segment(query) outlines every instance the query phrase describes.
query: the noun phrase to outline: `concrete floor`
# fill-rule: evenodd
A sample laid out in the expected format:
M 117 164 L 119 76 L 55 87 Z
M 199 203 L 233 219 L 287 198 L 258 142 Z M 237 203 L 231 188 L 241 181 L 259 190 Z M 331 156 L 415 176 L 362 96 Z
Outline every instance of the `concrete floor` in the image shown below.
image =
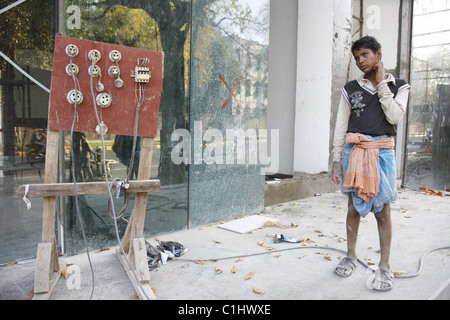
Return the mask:
M 151 284 L 158 300 L 198 300 L 342 300 L 395 300 L 450 299 L 449 283 L 450 279 L 450 249 L 435 251 L 423 256 L 430 249 L 450 246 L 450 197 L 434 196 L 414 191 L 401 190 L 397 201 L 392 204 L 392 217 L 394 232 L 391 254 L 391 266 L 394 271 L 405 276 L 416 273 L 419 267 L 419 260 L 423 257 L 423 264 L 419 276 L 394 280 L 394 290 L 387 292 L 378 292 L 370 289 L 371 270 L 360 264 L 349 279 L 334 275 L 334 268 L 345 254 L 346 245 L 345 224 L 347 198 L 338 192 L 319 195 L 304 199 L 267 207 L 261 215 L 277 219 L 281 223 L 299 225 L 294 228 L 264 227 L 245 234 L 241 234 L 219 228 L 217 224 L 161 235 L 156 238 L 165 241 L 176 241 L 184 245 L 188 250 L 179 260 L 171 260 L 151 272 Z M 130 300 L 136 297 L 134 290 L 116 255 L 116 247 L 99 252 L 92 248 L 90 254 L 94 272 L 94 300 Z M 0 267 L 0 300 L 27 300 L 33 287 L 35 260 L 28 260 L 9 266 Z M 89 299 L 93 287 L 87 255 L 83 253 L 75 256 L 60 258 L 79 271 L 80 287 L 76 288 L 74 277 L 60 278 L 51 296 L 51 300 L 80 300 Z M 358 248 L 359 259 L 376 267 L 379 257 L 378 235 L 375 218 L 371 214 L 362 220 L 359 231 Z M 305 245 L 289 243 L 276 243 L 268 235 L 274 233 L 282 234 L 299 239 L 312 239 Z M 209 260 L 199 265 L 196 260 Z M 253 277 L 246 280 L 246 276 L 253 273 Z M 152 238 L 149 242 L 156 244 L 156 239 Z

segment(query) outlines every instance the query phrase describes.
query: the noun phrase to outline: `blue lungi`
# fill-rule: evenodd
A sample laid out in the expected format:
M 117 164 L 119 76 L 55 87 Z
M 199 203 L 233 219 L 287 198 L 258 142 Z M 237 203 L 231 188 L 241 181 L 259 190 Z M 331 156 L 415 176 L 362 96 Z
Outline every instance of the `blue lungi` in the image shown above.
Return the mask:
M 344 188 L 342 182 L 341 187 L 341 193 L 352 196 L 353 204 L 355 208 L 361 216 L 365 217 L 370 211 L 376 213 L 382 210 L 385 204 L 389 203 L 396 200 L 398 194 L 396 186 L 396 167 L 394 149 L 379 149 L 378 168 L 380 175 L 380 182 L 379 191 L 377 195 L 366 202 L 362 198 L 358 197 L 358 189 Z M 344 181 L 348 166 L 349 156 L 354 144 L 346 144 L 344 147 L 342 164 Z M 385 135 L 382 136 L 373 137 L 366 135 L 369 139 L 376 140 L 389 137 Z

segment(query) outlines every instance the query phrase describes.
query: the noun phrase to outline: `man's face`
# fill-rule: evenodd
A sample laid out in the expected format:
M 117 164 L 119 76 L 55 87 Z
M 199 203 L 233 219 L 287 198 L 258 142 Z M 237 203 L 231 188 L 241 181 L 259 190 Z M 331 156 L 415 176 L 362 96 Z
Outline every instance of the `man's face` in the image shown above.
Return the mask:
M 372 50 L 367 48 L 360 48 L 362 49 L 352 51 L 356 62 L 356 64 L 360 70 L 366 74 L 367 74 L 373 71 L 375 66 L 381 58 L 381 53 L 382 52 L 378 51 L 374 54 Z

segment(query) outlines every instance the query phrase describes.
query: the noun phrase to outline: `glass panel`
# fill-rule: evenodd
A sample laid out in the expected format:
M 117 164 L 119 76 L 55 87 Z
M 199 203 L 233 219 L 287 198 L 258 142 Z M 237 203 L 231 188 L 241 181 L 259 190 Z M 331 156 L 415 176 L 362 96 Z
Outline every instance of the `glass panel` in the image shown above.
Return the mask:
M 67 12 L 73 12 L 67 19 L 66 32 L 67 36 L 159 51 L 163 51 L 165 55 L 163 88 L 158 125 L 158 135 L 155 140 L 151 171 L 151 179 L 157 178 L 161 180 L 161 191 L 149 194 L 148 198 L 146 219 L 144 232 L 146 236 L 186 228 L 187 214 L 187 173 L 186 164 L 176 165 L 171 161 L 172 144 L 170 137 L 174 129 L 186 128 L 187 122 L 188 81 L 189 51 L 190 1 L 114 1 L 115 5 L 110 5 L 106 2 L 82 0 L 65 0 Z M 87 239 L 92 247 L 101 247 L 117 244 L 113 222 L 107 209 L 107 195 L 79 196 L 81 212 L 86 226 Z M 98 134 L 85 134 L 92 151 L 88 159 L 83 158 L 83 145 L 79 143 L 80 137 L 70 147 L 76 148 L 76 179 L 100 181 L 104 180 L 102 154 L 102 145 Z M 109 178 L 126 178 L 133 137 L 125 137 L 124 149 L 114 151 L 112 147 L 117 136 L 105 135 L 107 168 Z M 67 249 L 69 253 L 78 252 L 84 248 L 74 206 L 74 198 L 67 198 L 66 211 Z M 127 221 L 134 206 L 134 198 L 132 194 L 123 215 Z M 124 199 L 114 199 L 117 215 L 124 204 Z M 125 220 L 118 220 L 119 233 L 122 236 L 127 224 Z M 70 168 L 71 162 L 67 156 L 65 168 Z M 66 179 L 71 181 L 70 172 L 66 169 Z M 70 134 L 66 134 L 66 140 L 70 142 Z M 82 18 L 77 25 L 77 14 Z
M 7 263 L 17 260 L 35 257 L 37 244 L 41 239 L 42 217 L 42 199 L 33 199 L 31 208 L 29 211 L 22 199 L 15 198 L 15 191 L 22 184 L 43 183 L 45 155 L 45 131 L 47 127 L 48 102 L 49 94 L 27 78 L 3 58 L 0 58 L 0 117 L 1 121 L 0 154 L 0 241 L 2 245 L 0 249 L 0 263 Z M 50 88 L 53 50 L 53 42 L 55 31 L 55 1 L 37 0 L 23 3 L 2 14 L 0 21 L 0 46 L 2 53 L 46 88 Z M 0 1 L 0 8 L 4 8 L 14 1 Z
M 448 15 L 450 11 L 450 2 L 441 0 L 414 0 L 414 6 L 411 71 L 411 89 L 408 119 L 408 137 L 405 178 L 404 184 L 408 187 L 417 189 L 421 187 L 426 187 L 432 189 L 445 189 L 450 188 L 450 152 L 449 148 L 450 130 L 450 30 L 448 26 Z
M 226 0 L 228 1 L 194 1 L 193 6 L 190 123 L 190 137 L 192 141 L 189 192 L 189 224 L 193 226 L 258 212 L 263 209 L 264 193 L 264 176 L 261 172 L 262 165 L 258 158 L 258 151 L 265 142 L 261 129 L 265 129 L 265 118 L 267 106 L 269 11 L 269 1 Z

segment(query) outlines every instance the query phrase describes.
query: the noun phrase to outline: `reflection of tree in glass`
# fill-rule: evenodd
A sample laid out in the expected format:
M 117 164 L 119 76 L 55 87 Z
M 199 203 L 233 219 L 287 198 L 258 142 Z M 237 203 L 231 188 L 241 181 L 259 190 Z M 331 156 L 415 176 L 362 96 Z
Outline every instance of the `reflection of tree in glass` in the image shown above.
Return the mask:
M 175 0 L 171 1 L 163 0 L 134 0 L 130 1 L 120 0 L 89 1 L 84 0 L 66 1 L 66 6 L 73 5 L 80 5 L 83 22 L 80 30 L 70 30 L 70 36 L 161 51 L 165 53 L 163 89 L 160 108 L 161 114 L 161 153 L 158 176 L 163 185 L 181 183 L 185 182 L 185 167 L 173 164 L 171 160 L 171 151 L 176 142 L 171 142 L 171 135 L 174 130 L 180 128 L 187 128 L 186 114 L 188 109 L 187 102 L 188 69 L 190 54 L 189 42 L 191 22 L 191 1 Z M 211 23 L 217 27 L 223 26 L 222 31 L 231 26 L 236 30 L 243 32 L 251 19 L 251 12 L 249 8 L 243 9 L 239 0 L 198 0 L 193 3 L 195 12 L 200 17 L 197 22 L 199 26 Z
M 26 2 L 9 10 L 1 15 L 0 24 L 0 50 L 8 57 L 27 70 L 31 67 L 47 70 L 51 70 L 55 20 L 52 14 L 54 11 L 54 1 L 36 0 Z M 14 71 L 14 67 L 3 59 L 0 59 L 1 84 L 3 87 L 1 98 L 4 105 L 1 112 L 3 139 L 3 156 L 10 157 L 15 157 L 15 145 L 14 141 L 15 135 L 14 127 L 18 126 L 17 119 L 23 116 L 23 121 L 21 126 L 30 127 L 44 126 L 42 122 L 38 124 L 31 119 L 31 110 L 26 114 L 16 114 L 16 110 L 15 106 L 17 102 L 14 96 L 14 88 L 25 86 L 27 82 L 21 83 L 23 77 L 17 77 L 18 72 Z M 6 0 L 0 0 L 0 8 L 4 8 L 13 2 Z

